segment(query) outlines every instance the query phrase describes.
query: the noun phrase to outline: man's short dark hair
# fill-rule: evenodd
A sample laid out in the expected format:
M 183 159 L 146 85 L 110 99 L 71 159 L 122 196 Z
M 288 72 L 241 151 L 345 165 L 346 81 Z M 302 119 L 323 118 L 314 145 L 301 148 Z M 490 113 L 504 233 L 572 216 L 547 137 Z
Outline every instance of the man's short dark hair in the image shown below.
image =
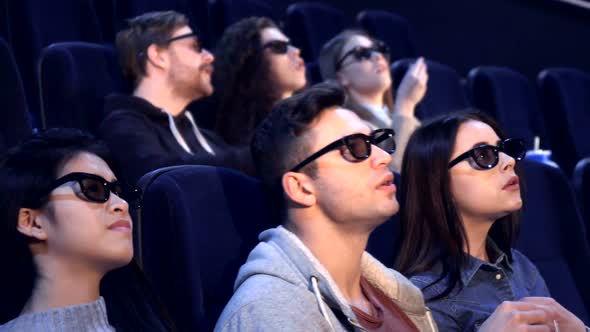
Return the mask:
M 146 73 L 147 49 L 151 44 L 161 44 L 173 35 L 174 31 L 181 27 L 189 25 L 188 18 L 183 14 L 173 11 L 164 11 L 160 12 L 149 12 L 127 20 L 129 27 L 117 33 L 116 45 L 119 55 L 119 60 L 124 76 L 132 80 L 136 86 Z
M 326 109 L 344 105 L 345 95 L 341 87 L 334 83 L 329 82 L 318 84 L 276 104 L 269 115 L 262 122 L 257 129 L 251 144 L 251 150 L 258 174 L 265 185 L 275 193 L 282 193 L 281 180 L 282 175 L 313 152 L 309 149 L 310 142 L 305 136 L 314 120 Z M 315 164 L 313 163 L 303 168 L 308 175 L 315 176 Z

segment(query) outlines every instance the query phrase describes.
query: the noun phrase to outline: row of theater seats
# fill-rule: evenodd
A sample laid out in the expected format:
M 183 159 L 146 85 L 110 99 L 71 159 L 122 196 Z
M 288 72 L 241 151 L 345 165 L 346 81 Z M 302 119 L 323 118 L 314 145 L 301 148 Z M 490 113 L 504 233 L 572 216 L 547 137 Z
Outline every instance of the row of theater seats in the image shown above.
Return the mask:
M 418 115 L 423 118 L 472 104 L 496 117 L 512 136 L 522 136 L 532 142 L 532 136 L 542 136 L 542 146 L 551 149 L 556 160 L 567 176 L 557 168 L 525 161 L 526 177 L 524 220 L 519 246 L 539 267 L 555 297 L 588 323 L 590 291 L 584 281 L 589 280 L 588 235 L 584 229 L 590 229 L 590 159 L 580 161 L 573 178 L 587 225 L 583 225 L 568 178 L 578 159 L 590 156 L 588 134 L 583 131 L 590 126 L 590 75 L 573 69 L 551 68 L 539 74 L 537 86 L 510 68 L 476 67 L 464 78 L 451 67 L 427 59 L 430 77 L 427 95 L 419 107 Z M 104 96 L 113 92 L 129 92 L 130 88 L 119 72 L 111 42 L 123 19 L 151 10 L 176 9 L 194 18 L 208 45 L 212 46 L 226 26 L 244 16 L 257 15 L 274 16 L 269 3 L 259 0 L 124 0 L 0 0 L 3 5 L 0 9 L 0 34 L 8 42 L 0 41 L 1 96 L 5 97 L 0 124 L 0 149 L 14 144 L 30 133 L 33 126 L 40 128 L 63 126 L 94 130 L 103 116 L 102 109 Z M 146 192 L 146 203 L 137 228 L 138 253 L 182 329 L 201 327 L 210 330 L 223 306 L 229 298 L 237 269 L 256 242 L 258 232 L 276 223 L 276 219 L 256 180 L 227 170 L 208 167 L 181 166 L 149 173 L 140 181 Z M 322 44 L 341 30 L 351 25 L 340 10 L 318 3 L 299 3 L 288 7 L 285 20 L 285 31 L 303 51 L 312 82 L 319 80 L 316 59 Z M 393 52 L 392 74 L 398 83 L 412 58 L 418 55 L 408 22 L 395 14 L 378 11 L 363 11 L 357 17 L 357 24 L 390 45 Z M 393 260 L 395 218 L 377 230 L 371 239 L 368 249 L 389 266 Z M 216 188 L 205 194 L 201 192 L 203 187 Z
M 195 20 L 211 41 L 218 38 L 226 26 L 245 16 L 254 15 L 276 16 L 264 0 L 220 0 L 209 2 L 198 0 L 79 0 L 59 0 L 50 4 L 39 0 L 25 0 L 17 2 L 0 0 L 6 2 L 0 17 L 5 16 L 10 24 L 0 30 L 0 35 L 5 35 L 15 54 L 25 90 L 25 98 L 38 128 L 62 125 L 79 125 L 87 120 L 93 128 L 96 117 L 86 117 L 75 110 L 65 115 L 55 111 L 65 105 L 78 106 L 70 100 L 88 95 L 92 105 L 99 105 L 102 94 L 110 92 L 128 92 L 129 88 L 120 77 L 110 45 L 101 43 L 113 41 L 115 30 L 121 27 L 124 19 L 150 10 L 177 9 Z M 531 148 L 534 136 L 541 136 L 542 147 L 551 149 L 558 164 L 569 176 L 579 160 L 590 155 L 590 144 L 583 129 L 590 124 L 590 118 L 584 115 L 590 103 L 590 75 L 573 69 L 556 68 L 539 73 L 538 89 L 522 75 L 507 68 L 479 67 L 468 73 L 466 81 L 452 68 L 433 61 L 428 61 L 431 79 L 428 92 L 417 113 L 423 118 L 471 104 L 495 116 L 511 135 L 526 138 Z M 290 6 L 285 14 L 285 29 L 295 45 L 300 47 L 308 65 L 311 83 L 321 81 L 316 60 L 322 45 L 335 34 L 352 25 L 342 11 L 322 3 L 295 3 Z M 408 21 L 397 14 L 375 10 L 365 10 L 357 14 L 356 25 L 389 44 L 392 51 L 394 81 L 399 83 L 410 62 L 407 58 L 414 57 L 418 54 Z M 89 86 L 86 91 L 76 91 L 77 87 L 85 85 L 84 79 L 102 75 L 101 85 Z M 91 45 L 58 43 L 55 48 L 47 45 L 67 40 L 83 41 L 106 46 L 103 50 Z M 96 59 L 106 73 L 84 66 Z M 67 76 L 55 85 L 63 72 Z M 60 15 L 49 15 L 58 10 Z
M 233 283 L 239 268 L 252 248 L 258 243 L 257 236 L 261 231 L 280 223 L 277 215 L 258 181 L 235 171 L 207 166 L 176 166 L 153 171 L 142 178 L 139 183 L 145 192 L 145 203 L 136 226 L 136 255 L 181 330 L 212 330 L 218 316 L 233 293 Z M 524 160 L 525 177 L 523 218 L 517 248 L 526 254 L 536 265 L 545 279 L 553 297 L 588 324 L 590 319 L 590 250 L 585 238 L 584 229 L 572 191 L 565 176 L 556 168 L 542 163 Z M 397 217 L 395 216 L 373 232 L 367 250 L 386 265 L 392 268 L 397 238 Z M 396 183 L 399 187 L 400 176 L 396 176 Z M 209 188 L 205 193 L 201 188 Z
M 467 107 L 472 105 L 494 116 L 511 136 L 525 138 L 532 149 L 535 135 L 541 137 L 542 147 L 551 149 L 555 160 L 569 176 L 579 160 L 590 155 L 590 141 L 584 128 L 590 127 L 590 118 L 586 115 L 590 107 L 590 74 L 569 68 L 553 68 L 540 72 L 538 79 L 538 89 L 522 75 L 506 67 L 477 67 L 470 71 L 465 80 L 453 68 L 427 59 L 430 77 L 427 94 L 417 110 L 418 117 L 424 119 L 446 112 Z M 103 97 L 113 92 L 128 93 L 131 89 L 121 76 L 113 46 L 79 42 L 55 43 L 42 51 L 38 63 L 41 106 L 40 119 L 41 127 L 66 126 L 94 130 L 102 118 Z M 0 42 L 4 58 L 1 65 L 13 74 L 3 77 L 3 85 L 19 90 L 18 70 L 14 66 L 14 60 L 7 45 Z M 18 91 L 9 99 L 9 110 L 21 113 L 26 111 L 26 100 L 22 91 Z M 402 59 L 391 64 L 394 81 L 399 83 L 413 59 Z M 22 125 L 22 114 L 15 118 L 19 129 Z
M 309 62 L 315 58 L 322 43 L 336 33 L 338 28 L 347 26 L 344 14 L 328 6 L 317 3 L 296 3 L 290 6 L 286 13 L 279 15 L 272 8 L 270 0 L 83 0 L 56 0 L 52 1 L 36 0 L 0 0 L 0 37 L 4 38 L 13 48 L 21 74 L 28 104 L 38 127 L 43 127 L 39 114 L 41 107 L 37 82 L 38 71 L 37 64 L 43 49 L 55 42 L 79 41 L 103 44 L 113 44 L 117 31 L 126 26 L 125 19 L 150 11 L 175 10 L 188 16 L 199 34 L 203 45 L 212 49 L 227 26 L 242 18 L 252 16 L 265 16 L 273 18 L 277 23 L 285 22 L 285 29 L 294 35 L 298 45 L 304 50 L 303 55 Z M 337 15 L 338 22 L 330 26 L 318 21 L 326 15 Z M 414 56 L 414 52 L 401 52 L 400 56 Z
M 574 69 L 562 68 L 547 69 L 539 74 L 538 89 L 522 75 L 508 68 L 496 67 L 479 67 L 470 71 L 466 80 L 449 66 L 427 59 L 430 77 L 427 94 L 417 110 L 418 116 L 423 119 L 442 113 L 472 105 L 489 113 L 501 123 L 511 137 L 524 137 L 532 148 L 533 136 L 540 136 L 543 147 L 551 149 L 555 160 L 569 177 L 580 158 L 590 156 L 590 141 L 584 129 L 590 127 L 590 118 L 587 114 L 590 107 L 590 75 Z M 113 46 L 81 42 L 65 42 L 51 45 L 42 51 L 39 62 L 39 85 L 41 92 L 41 127 L 74 127 L 94 131 L 103 117 L 103 97 L 111 93 L 128 93 L 131 89 L 122 77 L 118 67 Z M 17 66 L 8 45 L 0 39 L 0 66 L 5 75 L 0 76 L 4 103 L 0 134 L 0 147 L 14 144 L 31 133 L 31 122 Z M 402 59 L 392 64 L 392 72 L 395 83 L 400 81 L 412 60 Z M 579 187 L 580 201 L 587 202 L 590 198 L 587 181 L 578 180 L 574 183 Z M 575 177 L 583 180 L 588 163 L 580 161 Z M 202 110 L 195 114 L 197 118 L 208 115 L 212 110 Z M 590 225 L 590 209 L 584 209 L 586 219 Z
M 22 79 L 25 99 L 14 102 L 23 107 L 27 104 L 36 128 L 42 128 L 64 125 L 93 129 L 100 117 L 102 95 L 111 92 L 129 92 L 129 87 L 122 79 L 116 66 L 111 45 L 116 30 L 123 26 L 124 19 L 152 10 L 175 9 L 186 14 L 196 22 L 207 43 L 212 44 L 221 34 L 226 26 L 243 17 L 254 15 L 269 16 L 280 22 L 284 19 L 274 14 L 269 3 L 264 0 L 217 0 L 209 2 L 201 0 L 58 0 L 50 2 L 38 0 L 17 1 L 1 0 L 4 4 L 0 10 L 0 17 L 5 25 L 0 27 L 0 36 L 4 36 L 14 52 Z M 553 156 L 561 168 L 570 176 L 578 160 L 590 156 L 590 143 L 584 130 L 590 123 L 590 118 L 586 114 L 590 104 L 590 74 L 567 68 L 555 68 L 541 72 L 538 77 L 538 89 L 522 75 L 507 68 L 481 67 L 473 69 L 465 79 L 451 67 L 429 60 L 430 82 L 428 92 L 417 113 L 422 119 L 441 112 L 473 105 L 495 116 L 511 135 L 526 138 L 531 148 L 534 136 L 541 136 L 541 146 L 553 150 Z M 397 14 L 376 10 L 366 10 L 359 12 L 353 25 L 340 9 L 316 2 L 293 3 L 284 14 L 285 29 L 295 45 L 300 47 L 309 69 L 310 83 L 321 81 L 316 60 L 322 45 L 335 34 L 348 27 L 358 26 L 387 43 L 392 51 L 394 82 L 400 81 L 412 58 L 419 54 L 408 21 Z M 77 111 L 89 105 L 92 109 L 86 114 Z M 102 46 L 79 44 L 80 40 Z M 88 99 L 86 105 L 79 104 L 78 99 Z M 60 43 L 69 40 L 77 42 L 72 44 Z M 92 82 L 98 74 L 97 85 Z M 4 86 L 11 82 L 0 82 Z

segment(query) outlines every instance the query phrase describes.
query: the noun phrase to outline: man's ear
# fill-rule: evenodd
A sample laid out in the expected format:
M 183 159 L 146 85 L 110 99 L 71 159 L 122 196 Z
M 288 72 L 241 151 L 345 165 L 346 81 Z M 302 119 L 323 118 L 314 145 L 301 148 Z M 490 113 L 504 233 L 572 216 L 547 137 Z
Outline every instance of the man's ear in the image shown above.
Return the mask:
M 287 197 L 294 203 L 307 207 L 314 205 L 316 202 L 315 190 L 313 181 L 307 174 L 296 172 L 288 172 L 282 175 L 282 183 L 283 189 Z
M 47 234 L 44 228 L 41 219 L 39 210 L 36 210 L 28 208 L 20 208 L 18 213 L 18 217 L 17 230 L 21 233 L 29 237 L 39 240 L 47 240 Z
M 147 56 L 146 60 L 152 65 L 159 68 L 166 68 L 168 65 L 168 57 L 166 53 L 165 54 L 166 49 L 159 46 L 155 44 L 148 45 L 146 52 L 146 56 Z

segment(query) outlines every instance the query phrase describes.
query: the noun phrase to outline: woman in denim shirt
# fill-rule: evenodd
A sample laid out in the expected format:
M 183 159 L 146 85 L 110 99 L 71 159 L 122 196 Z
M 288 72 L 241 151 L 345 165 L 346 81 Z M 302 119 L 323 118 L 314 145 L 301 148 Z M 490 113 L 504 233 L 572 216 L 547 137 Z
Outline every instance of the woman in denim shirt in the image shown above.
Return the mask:
M 547 331 L 586 331 L 583 323 L 551 298 L 544 280 L 533 263 L 521 253 L 511 247 L 518 231 L 517 215 L 522 205 L 517 164 L 525 155 L 524 142 L 519 139 L 506 139 L 498 125 L 490 118 L 478 112 L 463 112 L 446 115 L 433 120 L 419 128 L 410 139 L 403 160 L 401 194 L 406 199 L 401 212 L 402 243 L 397 260 L 397 269 L 423 290 L 427 302 L 441 331 L 512 331 L 517 329 Z

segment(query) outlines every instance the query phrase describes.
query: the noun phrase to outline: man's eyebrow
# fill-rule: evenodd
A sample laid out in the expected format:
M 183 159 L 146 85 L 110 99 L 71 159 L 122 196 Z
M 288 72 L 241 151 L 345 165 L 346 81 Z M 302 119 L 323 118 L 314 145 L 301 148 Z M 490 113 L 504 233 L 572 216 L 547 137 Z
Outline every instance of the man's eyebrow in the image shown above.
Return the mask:
M 484 141 L 479 141 L 481 142 L 478 142 L 472 145 L 471 148 L 475 148 L 483 145 L 490 145 L 489 143 Z

